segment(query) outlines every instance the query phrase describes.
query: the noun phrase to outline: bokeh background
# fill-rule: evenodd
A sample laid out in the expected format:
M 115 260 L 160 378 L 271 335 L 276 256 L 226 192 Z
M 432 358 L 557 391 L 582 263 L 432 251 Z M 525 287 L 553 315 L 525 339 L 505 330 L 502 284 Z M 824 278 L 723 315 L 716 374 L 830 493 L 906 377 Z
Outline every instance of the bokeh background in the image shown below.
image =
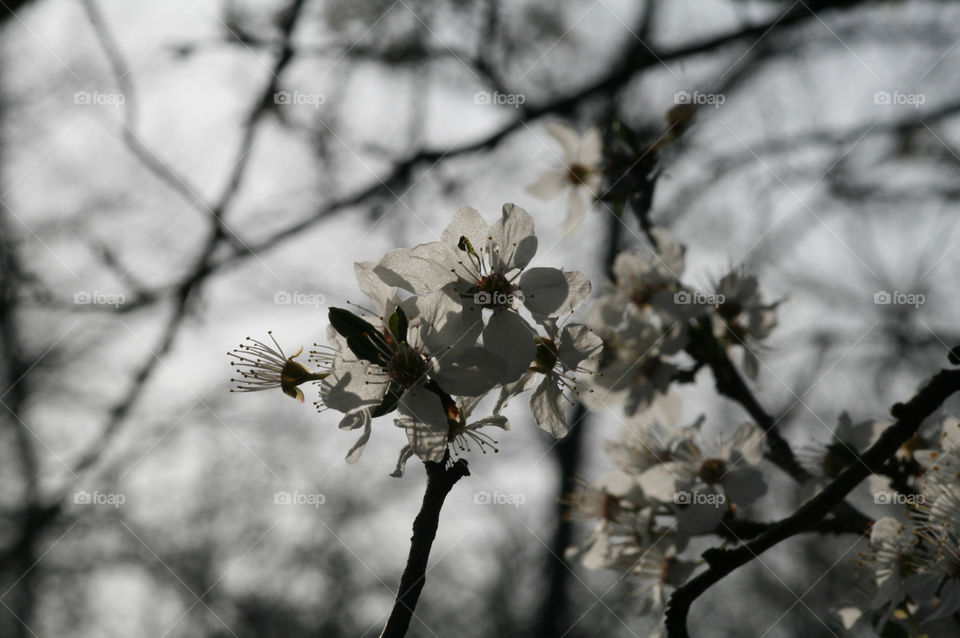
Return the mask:
M 504 202 L 517 202 L 535 215 L 540 239 L 539 263 L 586 271 L 601 290 L 609 247 L 646 250 L 637 223 L 597 206 L 574 237 L 562 236 L 566 200 L 537 201 L 524 188 L 561 158 L 544 125 L 555 120 L 583 130 L 619 119 L 654 139 L 667 129 L 666 112 L 689 97 L 696 114 L 683 136 L 663 149 L 651 218 L 688 245 L 688 281 L 706 288 L 733 266 L 757 273 L 768 298 L 788 297 L 762 360 L 756 392 L 798 450 L 826 438 L 843 409 L 857 420 L 882 417 L 946 361 L 946 349 L 957 342 L 957 210 L 960 138 L 960 6 L 946 1 L 536 0 L 1 0 L 0 128 L 0 636 L 376 637 L 389 612 L 425 478 L 414 462 L 403 480 L 388 477 L 405 436 L 385 419 L 358 465 L 342 460 L 356 434 L 337 431 L 337 419 L 274 393 L 230 395 L 226 351 L 271 329 L 289 352 L 324 339 L 327 307 L 358 300 L 351 263 L 436 238 L 461 201 L 494 218 Z M 632 611 L 636 586 L 612 573 L 591 573 L 562 561 L 563 548 L 586 534 L 585 526 L 560 520 L 558 500 L 574 477 L 592 478 L 610 469 L 599 445 L 620 429 L 616 414 L 593 414 L 559 445 L 535 427 L 518 400 L 499 454 L 470 456 L 472 476 L 456 486 L 445 507 L 412 637 L 646 637 L 652 622 Z M 785 542 L 699 600 L 690 617 L 694 636 L 841 636 L 828 610 L 855 595 L 850 564 L 862 540 L 804 536 Z M 706 371 L 683 393 L 687 417 L 705 413 L 717 432 L 746 419 L 738 407 L 715 397 Z M 771 488 L 753 518 L 770 521 L 797 505 L 800 494 L 779 471 L 768 464 Z M 514 496 L 511 506 L 475 503 L 483 491 Z M 282 492 L 300 495 L 316 504 L 277 504 Z M 874 515 L 883 514 L 864 491 L 855 502 Z M 923 304 L 896 303 L 895 292 L 924 296 Z

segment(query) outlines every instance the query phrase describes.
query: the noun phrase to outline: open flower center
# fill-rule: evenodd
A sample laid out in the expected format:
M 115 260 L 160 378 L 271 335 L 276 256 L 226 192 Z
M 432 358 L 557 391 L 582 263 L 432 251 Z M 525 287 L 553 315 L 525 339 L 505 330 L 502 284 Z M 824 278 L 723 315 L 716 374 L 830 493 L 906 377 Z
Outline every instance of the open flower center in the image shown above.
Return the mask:
M 594 173 L 594 169 L 579 163 L 573 163 L 568 166 L 567 175 L 567 180 L 574 185 L 579 185 L 584 184 L 591 174 Z
M 416 385 L 425 379 L 431 368 L 428 362 L 417 349 L 406 343 L 401 343 L 396 346 L 392 357 L 386 367 L 389 378 L 404 387 L 410 387 Z
M 639 308 L 645 308 L 650 306 L 654 296 L 666 288 L 665 284 L 659 283 L 638 283 L 633 289 L 630 296 L 631 302 Z
M 513 300 L 515 287 L 502 273 L 494 272 L 482 277 L 477 283 L 477 291 L 474 296 L 475 304 L 494 309 L 511 307 Z
M 698 472 L 698 476 L 705 482 L 709 484 L 714 484 L 719 482 L 726 473 L 726 463 L 723 459 L 715 458 L 711 458 L 703 461 Z
M 536 354 L 533 367 L 538 371 L 542 373 L 547 374 L 554 370 L 558 360 L 558 350 L 556 344 L 552 339 L 543 337 L 536 337 Z

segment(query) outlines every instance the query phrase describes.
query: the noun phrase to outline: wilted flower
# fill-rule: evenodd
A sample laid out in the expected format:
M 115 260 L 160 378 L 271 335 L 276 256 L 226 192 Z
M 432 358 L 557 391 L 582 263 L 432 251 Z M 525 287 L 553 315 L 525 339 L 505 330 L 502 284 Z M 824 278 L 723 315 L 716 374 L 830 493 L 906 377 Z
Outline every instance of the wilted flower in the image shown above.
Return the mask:
M 534 183 L 526 189 L 538 199 L 552 200 L 569 191 L 569 210 L 564 232 L 570 234 L 578 228 L 586 211 L 593 199 L 597 197 L 602 180 L 600 165 L 602 161 L 602 142 L 600 133 L 596 128 L 589 129 L 582 138 L 571 127 L 558 123 L 549 123 L 546 130 L 561 144 L 563 151 L 563 164 L 559 168 L 548 170 Z

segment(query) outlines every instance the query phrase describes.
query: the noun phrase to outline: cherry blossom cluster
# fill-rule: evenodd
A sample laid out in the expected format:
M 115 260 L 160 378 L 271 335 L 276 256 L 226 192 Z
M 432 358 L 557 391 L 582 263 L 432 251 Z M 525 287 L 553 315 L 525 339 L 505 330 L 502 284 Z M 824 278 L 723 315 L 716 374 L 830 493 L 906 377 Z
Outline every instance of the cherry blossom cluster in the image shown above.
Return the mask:
M 370 303 L 350 309 L 331 307 L 326 345 L 318 345 L 308 360 L 320 372 L 310 370 L 290 357 L 257 341 L 232 353 L 242 367 L 237 389 L 246 391 L 277 387 L 302 400 L 299 384 L 317 380 L 321 386 L 317 408 L 342 413 L 339 428 L 363 431 L 346 458 L 355 463 L 371 438 L 373 421 L 389 414 L 408 437 L 393 475 L 401 476 L 407 461 L 414 455 L 425 461 L 440 462 L 476 445 L 482 450 L 495 449 L 496 442 L 485 428 L 510 428 L 502 411 L 514 396 L 530 391 L 530 409 L 538 426 L 558 437 L 567 433 L 565 407 L 586 390 L 585 379 L 595 370 L 602 347 L 601 339 L 585 325 L 568 321 L 573 311 L 589 297 L 592 285 L 583 273 L 548 267 L 529 267 L 539 247 L 532 217 L 518 205 L 505 204 L 500 218 L 489 224 L 475 209 L 462 205 L 437 241 L 391 251 L 376 262 L 355 263 L 356 282 Z M 489 393 L 498 394 L 490 416 L 473 420 L 472 413 Z
M 919 475 L 897 489 L 889 484 L 880 484 L 881 489 L 875 491 L 875 501 L 892 509 L 894 515 L 879 518 L 872 526 L 867 550 L 860 553 L 856 564 L 861 593 L 850 605 L 837 610 L 838 617 L 847 629 L 860 626 L 871 627 L 880 635 L 928 636 L 932 638 L 956 636 L 955 614 L 960 611 L 960 421 L 952 417 L 944 417 L 935 436 L 923 431 L 903 450 L 898 453 L 901 462 L 915 462 L 920 468 Z

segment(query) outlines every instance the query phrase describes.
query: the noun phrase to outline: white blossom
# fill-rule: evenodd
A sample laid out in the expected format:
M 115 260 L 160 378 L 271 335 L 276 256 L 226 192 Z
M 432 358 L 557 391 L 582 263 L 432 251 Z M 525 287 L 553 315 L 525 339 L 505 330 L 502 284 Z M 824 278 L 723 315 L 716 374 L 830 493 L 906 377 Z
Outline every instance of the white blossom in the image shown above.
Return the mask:
M 546 171 L 526 190 L 536 197 L 543 200 L 552 200 L 568 192 L 568 215 L 564 228 L 565 234 L 570 234 L 578 229 L 590 204 L 598 195 L 603 178 L 600 167 L 602 160 L 602 140 L 599 130 L 591 128 L 581 137 L 571 127 L 555 122 L 547 125 L 547 132 L 561 144 L 563 152 L 562 164 L 557 168 Z

